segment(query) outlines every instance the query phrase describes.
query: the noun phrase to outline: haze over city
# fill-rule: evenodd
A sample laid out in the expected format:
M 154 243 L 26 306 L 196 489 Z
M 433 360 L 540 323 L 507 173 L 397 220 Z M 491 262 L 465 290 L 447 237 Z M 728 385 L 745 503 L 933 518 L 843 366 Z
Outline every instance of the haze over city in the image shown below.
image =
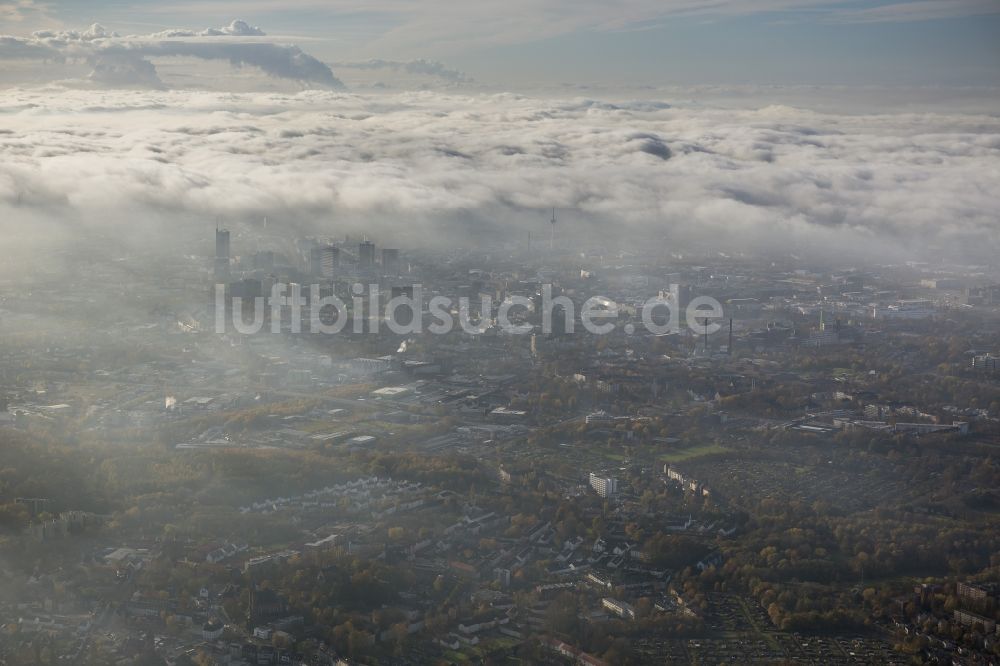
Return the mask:
M 994 0 L 581 0 L 186 2 L 0 0 L 0 665 L 697 664 L 994 664 L 1000 655 L 1000 5 Z

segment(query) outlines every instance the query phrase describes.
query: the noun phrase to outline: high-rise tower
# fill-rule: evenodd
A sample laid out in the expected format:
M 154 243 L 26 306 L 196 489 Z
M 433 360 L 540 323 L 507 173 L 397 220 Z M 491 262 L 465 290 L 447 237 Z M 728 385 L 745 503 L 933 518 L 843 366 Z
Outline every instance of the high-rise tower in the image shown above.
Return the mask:
M 313 248 L 310 253 L 311 272 L 315 276 L 326 278 L 332 278 L 339 264 L 340 249 L 332 245 L 325 245 Z
M 370 269 L 374 266 L 375 250 L 375 244 L 367 240 L 365 240 L 359 244 L 358 259 L 359 269 Z
M 214 272 L 216 279 L 228 279 L 230 272 L 230 232 L 225 229 L 220 229 L 217 225 L 215 238 L 216 242 L 216 246 L 214 266 Z

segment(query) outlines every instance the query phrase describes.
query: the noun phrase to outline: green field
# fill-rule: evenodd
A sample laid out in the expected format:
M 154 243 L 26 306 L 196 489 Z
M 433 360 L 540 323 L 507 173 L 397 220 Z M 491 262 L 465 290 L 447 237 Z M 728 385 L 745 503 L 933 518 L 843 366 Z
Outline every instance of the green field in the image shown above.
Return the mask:
M 687 447 L 681 446 L 673 446 L 668 450 L 661 453 L 656 458 L 663 462 L 680 462 L 704 456 L 729 452 L 731 449 L 715 443 L 706 443 L 704 444 L 695 444 Z

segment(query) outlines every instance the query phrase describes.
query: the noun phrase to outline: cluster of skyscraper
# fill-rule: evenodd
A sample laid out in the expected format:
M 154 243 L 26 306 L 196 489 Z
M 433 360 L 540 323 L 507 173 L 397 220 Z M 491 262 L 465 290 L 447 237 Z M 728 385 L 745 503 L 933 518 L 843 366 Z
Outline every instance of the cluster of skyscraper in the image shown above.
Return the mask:
M 368 275 L 377 270 L 383 275 L 394 276 L 400 274 L 400 254 L 397 248 L 382 248 L 380 256 L 380 263 L 376 261 L 376 244 L 366 239 L 357 245 L 356 274 L 360 276 Z M 330 243 L 318 245 L 308 249 L 308 274 L 314 278 L 332 279 L 338 274 L 342 264 L 342 255 L 350 253 L 341 251 L 348 241 L 340 246 Z M 230 231 L 216 227 L 215 240 L 214 276 L 217 281 L 228 281 L 231 277 L 232 261 Z M 253 255 L 250 265 L 254 271 L 272 271 L 276 264 L 276 254 L 272 251 L 261 251 Z

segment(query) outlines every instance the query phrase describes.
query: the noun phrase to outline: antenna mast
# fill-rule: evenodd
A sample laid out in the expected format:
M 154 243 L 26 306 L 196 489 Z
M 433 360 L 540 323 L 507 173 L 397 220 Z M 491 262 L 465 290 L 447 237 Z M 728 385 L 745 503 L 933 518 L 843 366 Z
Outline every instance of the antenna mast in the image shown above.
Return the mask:
M 550 222 L 550 251 L 554 249 L 554 234 L 556 222 L 555 207 L 552 210 L 552 216 Z

